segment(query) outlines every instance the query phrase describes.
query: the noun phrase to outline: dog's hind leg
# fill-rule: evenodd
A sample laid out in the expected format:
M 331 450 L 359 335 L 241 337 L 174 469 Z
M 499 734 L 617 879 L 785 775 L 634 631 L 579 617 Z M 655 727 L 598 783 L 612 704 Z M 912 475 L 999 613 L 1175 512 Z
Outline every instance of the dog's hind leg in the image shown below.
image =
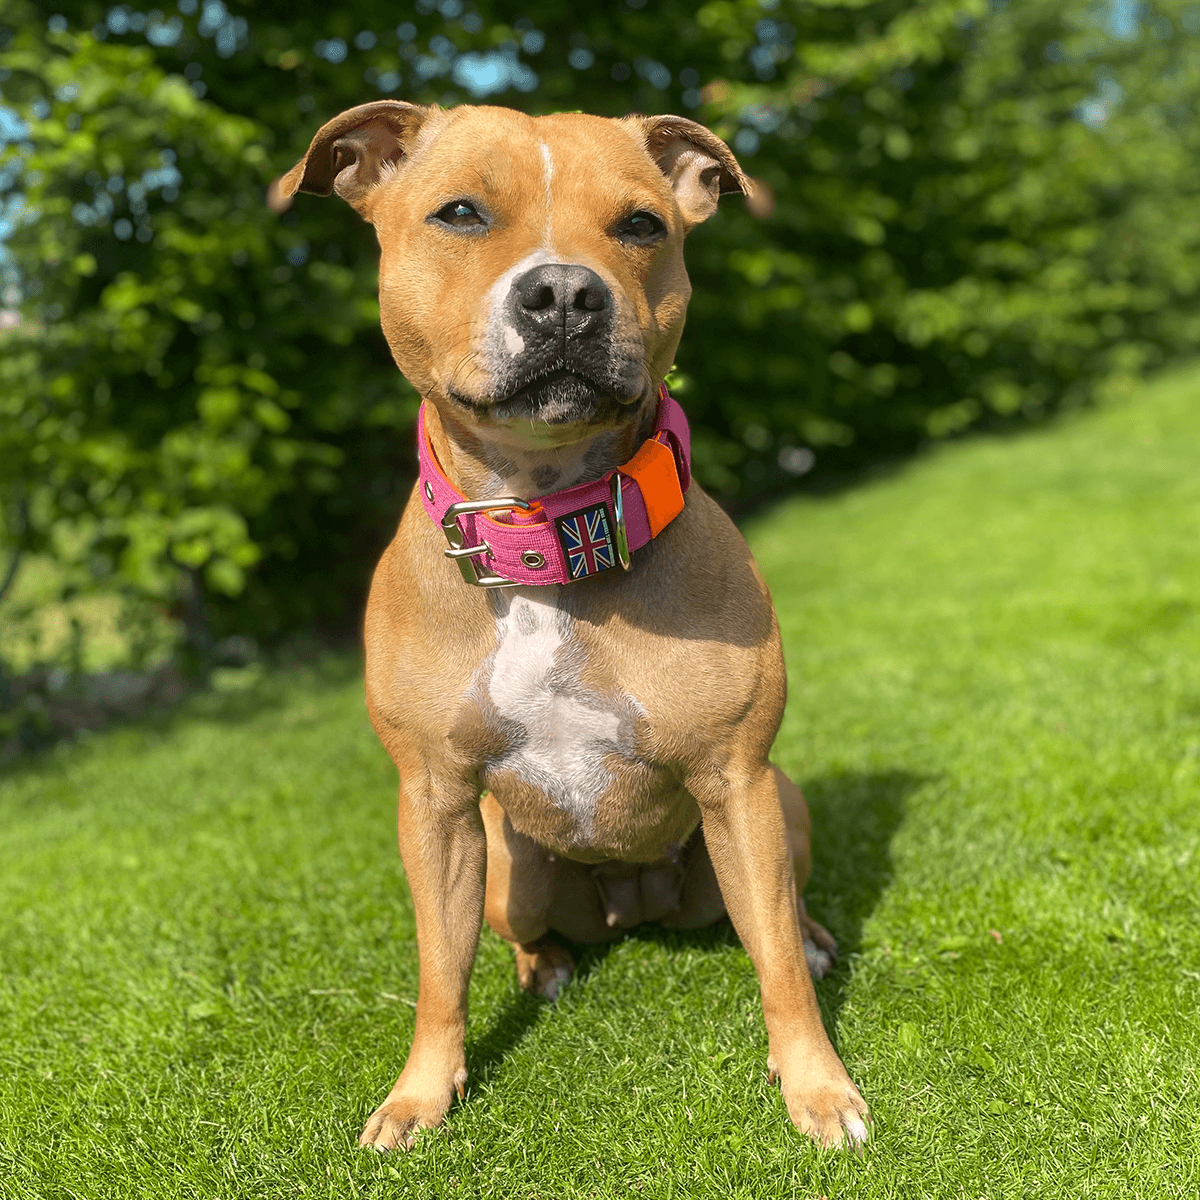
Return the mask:
M 803 939 L 805 956 L 811 973 L 818 980 L 826 974 L 838 957 L 837 942 L 826 929 L 808 915 L 803 897 L 803 890 L 808 880 L 812 864 L 811 835 L 811 820 L 807 803 L 799 787 L 778 767 L 772 766 L 785 824 L 795 880 L 798 919 Z
M 490 792 L 483 795 L 480 807 L 487 838 L 487 875 L 484 914 L 488 925 L 501 937 L 513 944 L 519 983 L 524 990 L 552 1001 L 557 1000 L 563 986 L 571 979 L 575 963 L 569 951 L 546 936 L 549 929 L 548 917 L 557 874 L 554 857 L 544 848 L 516 830 Z
M 701 829 L 697 830 L 687 848 L 678 909 L 662 918 L 660 922 L 664 927 L 678 929 L 697 929 L 712 925 L 726 915 L 726 908 Z
M 778 767 L 772 767 L 785 825 L 795 881 L 797 914 L 803 939 L 805 957 L 812 975 L 820 979 L 828 972 L 838 955 L 836 940 L 826 929 L 808 915 L 802 893 L 810 873 L 812 863 L 810 814 L 801 790 Z M 698 830 L 688 855 L 678 911 L 663 918 L 662 925 L 672 928 L 691 929 L 709 926 L 726 914 L 725 905 L 702 832 Z

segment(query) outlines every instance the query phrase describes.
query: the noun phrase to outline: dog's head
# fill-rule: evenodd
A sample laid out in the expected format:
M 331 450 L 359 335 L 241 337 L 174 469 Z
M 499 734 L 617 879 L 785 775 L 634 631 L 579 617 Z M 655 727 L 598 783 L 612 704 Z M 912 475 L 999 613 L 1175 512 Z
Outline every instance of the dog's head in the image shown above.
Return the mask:
M 690 293 L 682 252 L 684 235 L 714 212 L 721 193 L 749 190 L 749 183 L 726 144 L 696 122 L 673 116 L 608 119 L 578 114 L 532 117 L 500 107 L 465 107 L 448 110 L 381 100 L 349 110 L 321 127 L 304 158 L 272 186 L 271 203 L 282 211 L 297 191 L 341 195 L 375 227 L 381 248 L 380 297 L 382 326 L 398 366 L 426 399 L 468 425 L 523 429 L 523 437 L 560 445 L 628 420 L 649 399 L 673 362 Z

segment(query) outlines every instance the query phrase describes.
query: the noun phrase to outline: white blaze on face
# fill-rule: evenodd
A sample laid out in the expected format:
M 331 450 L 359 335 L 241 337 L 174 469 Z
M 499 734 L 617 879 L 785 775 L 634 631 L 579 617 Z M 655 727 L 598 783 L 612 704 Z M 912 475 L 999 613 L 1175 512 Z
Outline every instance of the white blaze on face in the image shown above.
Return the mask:
M 543 235 L 543 248 L 548 251 L 552 249 L 553 225 L 553 202 L 551 185 L 554 173 L 554 164 L 552 154 L 549 148 L 544 142 L 540 147 L 542 160 L 546 210 L 546 222 Z
M 520 276 L 538 266 L 573 262 L 570 256 L 565 257 L 555 249 L 553 235 L 553 200 L 552 183 L 556 170 L 553 153 L 543 141 L 539 146 L 543 172 L 545 215 L 541 244 L 503 272 L 489 287 L 484 300 L 484 324 L 474 343 L 478 363 L 484 367 L 493 389 L 497 380 L 510 376 L 514 366 L 526 351 L 526 338 L 516 326 L 509 303 L 514 282 Z M 604 261 L 587 258 L 581 264 L 595 271 L 610 289 L 618 312 L 612 344 L 612 355 L 635 362 L 642 357 L 643 348 L 635 326 L 631 334 L 621 332 L 626 326 L 620 315 L 623 309 L 621 288 Z M 624 373 L 636 376 L 636 365 Z M 635 378 L 630 386 L 637 387 Z

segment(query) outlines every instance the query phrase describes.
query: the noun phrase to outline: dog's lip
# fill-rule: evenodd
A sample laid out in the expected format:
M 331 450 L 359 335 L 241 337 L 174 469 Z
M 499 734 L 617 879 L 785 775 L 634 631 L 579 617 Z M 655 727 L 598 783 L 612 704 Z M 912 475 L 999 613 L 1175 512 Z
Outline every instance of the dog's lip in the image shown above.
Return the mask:
M 615 394 L 584 372 L 567 368 L 557 367 L 538 373 L 507 394 L 499 397 L 480 400 L 451 390 L 450 396 L 454 401 L 479 416 L 502 420 L 511 419 L 511 414 L 507 410 L 528 400 L 533 392 L 563 380 L 576 379 L 593 392 L 596 399 L 612 399 L 624 407 L 636 403 L 640 396 L 629 398 Z M 527 414 L 521 413 L 519 419 L 528 419 Z M 557 423 L 552 418 L 548 423 Z
M 606 394 L 604 390 L 593 378 L 582 372 L 565 368 L 556 368 L 539 373 L 505 396 L 497 399 L 494 403 L 496 407 L 517 403 L 530 397 L 531 393 L 560 381 L 575 379 L 582 383 L 598 396 Z

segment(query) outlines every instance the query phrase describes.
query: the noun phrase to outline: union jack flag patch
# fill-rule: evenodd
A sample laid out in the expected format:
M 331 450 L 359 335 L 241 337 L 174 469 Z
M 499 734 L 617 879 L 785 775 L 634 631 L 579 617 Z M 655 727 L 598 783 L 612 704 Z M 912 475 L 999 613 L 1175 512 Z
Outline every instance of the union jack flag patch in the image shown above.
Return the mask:
M 616 558 L 605 504 L 556 518 L 558 534 L 567 562 L 570 579 L 579 579 L 615 565 Z

